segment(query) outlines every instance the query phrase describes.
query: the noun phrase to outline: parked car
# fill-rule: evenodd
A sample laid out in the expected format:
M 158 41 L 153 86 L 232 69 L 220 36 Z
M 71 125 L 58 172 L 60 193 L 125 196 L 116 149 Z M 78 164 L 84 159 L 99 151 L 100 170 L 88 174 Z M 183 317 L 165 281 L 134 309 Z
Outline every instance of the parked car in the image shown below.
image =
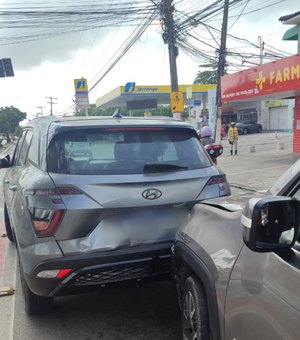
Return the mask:
M 248 134 L 253 132 L 260 133 L 262 130 L 262 125 L 256 122 L 247 120 L 242 120 L 244 121 L 237 121 L 236 124 L 237 129 L 239 134 Z
M 243 197 L 228 197 L 228 199 L 214 199 L 205 201 L 195 205 L 187 225 L 177 232 L 173 252 L 173 273 L 176 283 L 181 308 L 182 322 L 182 339 L 241 339 L 245 340 L 262 339 L 298 339 L 300 328 L 300 238 L 299 234 L 300 216 L 300 159 L 274 184 L 267 196 L 261 197 L 251 196 L 247 194 Z
M 8 238 L 16 244 L 20 262 L 20 271 L 27 313 L 40 314 L 51 310 L 54 297 L 77 289 L 98 287 L 126 281 L 141 281 L 149 279 L 158 279 L 170 274 L 170 255 L 175 233 L 189 215 L 191 207 L 197 202 L 209 198 L 230 195 L 230 188 L 224 173 L 214 165 L 199 141 L 196 132 L 192 126 L 176 120 L 121 117 L 46 117 L 33 120 L 24 127 L 12 159 L 8 156 L 1 158 L 0 168 L 8 168 L 3 181 L 5 205 L 4 210 Z

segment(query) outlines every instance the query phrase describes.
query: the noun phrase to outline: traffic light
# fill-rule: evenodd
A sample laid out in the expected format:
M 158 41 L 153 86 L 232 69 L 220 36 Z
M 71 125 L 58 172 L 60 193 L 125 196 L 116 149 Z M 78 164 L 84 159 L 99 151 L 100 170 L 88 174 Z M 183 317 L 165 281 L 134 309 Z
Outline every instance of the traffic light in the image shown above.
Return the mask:
M 6 77 L 13 77 L 14 75 L 14 73 L 12 63 L 10 58 L 4 58 L 3 60 L 2 58 L 3 65 L 5 72 Z

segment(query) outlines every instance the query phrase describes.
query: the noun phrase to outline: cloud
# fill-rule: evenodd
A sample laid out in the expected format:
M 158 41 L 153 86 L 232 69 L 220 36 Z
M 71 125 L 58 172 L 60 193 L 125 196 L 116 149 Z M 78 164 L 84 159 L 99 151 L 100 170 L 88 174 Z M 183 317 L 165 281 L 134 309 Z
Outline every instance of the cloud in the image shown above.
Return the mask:
M 9 57 L 13 60 L 15 68 L 22 70 L 28 70 L 34 67 L 40 66 L 43 63 L 48 62 L 57 63 L 72 59 L 77 50 L 82 49 L 88 49 L 94 41 L 95 32 L 74 33 L 59 37 L 33 41 L 31 42 L 7 45 L 1 46 L 1 55 L 5 57 Z M 100 35 L 103 37 L 107 34 L 107 30 L 102 29 L 104 34 Z M 101 38 L 98 38 L 97 43 L 101 43 Z
M 54 107 L 55 112 L 62 112 L 71 106 L 74 93 L 73 79 L 86 77 L 91 84 L 97 81 L 124 41 L 131 36 L 135 26 L 130 27 L 120 27 L 102 28 L 64 35 L 54 38 L 10 45 L 1 45 L 1 58 L 11 57 L 15 71 L 15 77 L 0 80 L 0 106 L 13 105 L 33 116 L 37 110 L 37 106 L 45 106 L 45 112 L 49 112 L 49 105 L 45 97 L 50 96 L 57 97 L 57 103 Z M 94 103 L 97 98 L 130 81 L 145 85 L 149 84 L 158 85 L 170 83 L 169 63 L 167 46 L 163 43 L 159 26 L 155 26 L 148 29 L 145 33 L 136 43 L 132 49 L 100 83 L 90 94 L 90 102 Z M 234 25 L 230 33 L 243 38 L 256 42 L 259 35 L 268 37 L 266 41 L 277 48 L 284 49 L 287 43 L 281 41 L 282 31 L 289 28 L 278 21 L 280 16 L 293 13 L 298 10 L 298 0 L 288 0 L 283 3 L 255 13 L 241 17 Z M 180 50 L 178 60 L 178 79 L 180 84 L 192 83 L 197 73 L 199 62 L 194 61 Z M 1 2 L 0 9 L 7 8 L 16 4 L 27 6 L 33 3 L 45 6 L 62 3 L 72 4 L 87 8 L 98 1 L 67 0 L 35 1 L 7 0 Z M 245 10 L 254 9 L 265 5 L 259 0 L 251 0 Z M 0 38 L 17 33 L 11 29 L 0 29 Z M 33 28 L 21 30 L 22 34 L 34 32 Z M 296 42 L 290 42 L 290 46 L 296 51 L 297 46 Z M 244 6 L 240 6 L 235 12 L 237 16 Z M 193 0 L 188 6 L 196 5 L 197 1 Z M 276 0 L 266 0 L 265 4 L 270 4 Z M 47 28 L 34 30 L 38 34 Z M 217 21 L 219 28 L 221 21 L 221 15 Z M 269 35 L 281 29 L 278 34 Z M 233 47 L 239 47 L 235 41 Z M 82 20 L 79 25 L 85 26 Z M 233 17 L 230 22 L 235 22 Z M 176 0 L 175 5 L 180 2 Z
M 60 0 L 52 0 L 50 6 L 47 2 L 35 1 L 20 1 L 17 3 L 13 0 L 5 0 L 0 4 L 0 8 L 6 15 L 2 14 L 3 24 L 0 30 L 0 41 L 1 55 L 5 57 L 9 57 L 14 61 L 14 66 L 20 70 L 28 70 L 41 64 L 47 62 L 57 63 L 72 59 L 77 50 L 92 48 L 94 44 L 99 44 L 103 39 L 112 30 L 109 28 L 96 28 L 79 32 L 61 34 L 66 31 L 86 29 L 88 15 L 83 16 L 83 20 L 76 22 L 70 14 L 68 23 L 68 15 L 63 16 L 60 22 L 57 18 L 57 26 L 53 19 L 42 13 L 51 10 L 70 9 L 66 7 L 72 4 L 82 11 L 87 10 L 92 10 L 95 1 L 86 1 L 79 6 L 77 1 L 64 2 L 62 5 Z M 18 16 L 17 11 L 29 11 L 30 9 L 41 11 L 41 16 L 34 16 L 32 25 L 35 26 L 35 20 L 41 21 L 41 27 L 36 27 L 32 28 L 30 25 L 30 17 Z M 16 14 L 7 15 L 8 11 L 12 11 Z M 22 25 L 23 22 L 24 26 L 18 29 L 13 27 Z M 45 34 L 46 38 L 39 39 L 39 36 Z M 28 35 L 32 41 L 22 42 L 28 38 Z M 49 38 L 54 32 L 54 36 Z

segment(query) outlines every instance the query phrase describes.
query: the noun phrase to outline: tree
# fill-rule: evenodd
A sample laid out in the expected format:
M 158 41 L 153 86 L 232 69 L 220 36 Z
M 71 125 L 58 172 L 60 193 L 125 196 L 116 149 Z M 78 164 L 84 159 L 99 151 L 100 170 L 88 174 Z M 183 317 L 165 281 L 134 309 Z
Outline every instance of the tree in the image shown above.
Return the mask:
M 170 105 L 161 105 L 156 108 L 146 109 L 129 110 L 125 107 L 120 107 L 121 114 L 124 116 L 132 116 L 139 117 L 144 116 L 145 111 L 149 111 L 151 112 L 153 116 L 172 116 Z M 96 107 L 93 103 L 88 110 L 88 115 L 91 116 L 112 116 L 115 111 L 117 108 L 110 107 L 108 108 L 102 108 Z M 76 113 L 76 115 L 81 116 L 85 116 L 85 110 L 81 110 Z
M 22 112 L 17 108 L 11 106 L 9 107 L 1 107 L 0 110 L 0 132 L 6 134 L 7 139 L 7 143 L 11 141 L 10 136 L 10 134 L 15 133 L 15 130 L 19 127 L 19 123 L 25 119 L 26 119 L 26 113 Z
M 217 70 L 213 70 L 211 71 L 207 70 L 205 71 L 198 71 L 197 75 L 194 81 L 194 84 L 217 84 Z

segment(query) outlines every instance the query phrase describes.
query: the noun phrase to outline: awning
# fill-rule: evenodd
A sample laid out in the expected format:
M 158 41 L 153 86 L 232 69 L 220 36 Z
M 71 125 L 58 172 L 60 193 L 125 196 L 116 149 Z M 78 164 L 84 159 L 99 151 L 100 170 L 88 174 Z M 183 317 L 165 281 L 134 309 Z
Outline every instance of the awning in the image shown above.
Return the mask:
M 297 42 L 298 38 L 298 28 L 299 27 L 295 26 L 289 29 L 284 33 L 283 40 L 296 40 Z

